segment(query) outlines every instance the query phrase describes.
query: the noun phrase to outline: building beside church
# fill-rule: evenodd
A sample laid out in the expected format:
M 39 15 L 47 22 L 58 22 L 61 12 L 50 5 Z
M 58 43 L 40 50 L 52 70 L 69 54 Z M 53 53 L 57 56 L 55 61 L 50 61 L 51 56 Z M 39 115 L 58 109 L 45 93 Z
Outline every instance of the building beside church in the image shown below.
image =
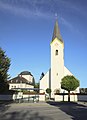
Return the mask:
M 51 68 L 49 70 L 40 81 L 40 89 L 43 89 L 45 93 L 47 88 L 51 88 L 51 97 L 54 97 L 54 94 L 56 90 L 58 90 L 61 92 L 59 93 L 68 92 L 62 89 L 61 88 L 61 80 L 64 76 L 69 75 L 73 75 L 64 65 L 64 43 L 62 38 L 60 32 L 58 24 L 58 21 L 56 20 L 53 33 L 52 40 L 50 44 L 51 48 Z M 74 91 L 72 91 L 77 93 L 79 92 L 79 88 L 78 88 Z
M 17 77 L 13 78 L 12 79 L 8 81 L 9 85 L 9 89 L 13 89 L 24 88 L 34 88 L 35 81 L 33 75 L 32 76 L 31 72 L 27 71 L 24 71 L 20 73 Z

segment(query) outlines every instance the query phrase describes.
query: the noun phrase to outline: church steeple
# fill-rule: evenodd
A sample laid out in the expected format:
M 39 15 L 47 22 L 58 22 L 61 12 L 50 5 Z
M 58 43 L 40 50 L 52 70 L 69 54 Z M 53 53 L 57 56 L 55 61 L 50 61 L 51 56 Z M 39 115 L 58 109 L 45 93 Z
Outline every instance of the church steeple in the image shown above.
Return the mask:
M 58 20 L 56 18 L 56 20 L 53 33 L 52 40 L 52 41 L 56 38 L 57 38 L 62 42 L 63 42 L 62 38 L 60 34 L 59 26 L 58 25 Z

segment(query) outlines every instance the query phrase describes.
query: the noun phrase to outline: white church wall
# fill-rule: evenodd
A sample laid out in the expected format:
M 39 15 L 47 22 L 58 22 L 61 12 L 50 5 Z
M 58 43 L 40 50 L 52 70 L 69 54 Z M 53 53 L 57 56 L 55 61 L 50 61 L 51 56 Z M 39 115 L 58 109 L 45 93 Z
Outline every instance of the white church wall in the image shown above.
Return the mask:
M 75 91 L 76 93 L 80 93 L 80 88 L 78 87 Z
M 45 91 L 48 87 L 49 89 L 49 76 L 50 72 L 48 71 L 45 75 L 40 81 L 40 89 L 43 89 L 39 91 L 41 92 L 39 93 L 47 92 Z
M 71 75 L 73 75 L 64 65 L 64 76 Z
M 63 79 L 64 71 L 64 66 L 63 51 L 63 47 L 64 49 L 63 43 L 61 43 L 56 37 L 55 39 L 51 44 L 51 88 L 53 92 L 55 89 L 60 89 L 61 87 L 61 83 L 60 85 L 61 79 L 62 77 Z M 58 50 L 58 55 L 55 55 L 56 50 Z

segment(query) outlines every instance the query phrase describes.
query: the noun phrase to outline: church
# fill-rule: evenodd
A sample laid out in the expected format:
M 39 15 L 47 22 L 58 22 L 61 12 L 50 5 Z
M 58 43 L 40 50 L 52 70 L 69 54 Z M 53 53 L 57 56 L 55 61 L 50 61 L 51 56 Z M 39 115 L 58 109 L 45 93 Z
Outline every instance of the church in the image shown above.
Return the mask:
M 61 88 L 61 79 L 65 76 L 69 75 L 73 75 L 64 65 L 64 42 L 61 36 L 58 24 L 58 20 L 55 21 L 55 22 L 53 34 L 52 39 L 50 44 L 51 48 L 51 68 L 49 70 L 40 81 L 40 89 L 42 89 L 45 93 L 46 91 L 46 89 L 49 88 L 51 89 L 51 97 L 54 97 L 54 95 L 57 89 L 60 93 L 63 93 L 68 92 L 62 89 Z M 78 88 L 74 91 L 72 92 L 79 93 L 79 88 Z

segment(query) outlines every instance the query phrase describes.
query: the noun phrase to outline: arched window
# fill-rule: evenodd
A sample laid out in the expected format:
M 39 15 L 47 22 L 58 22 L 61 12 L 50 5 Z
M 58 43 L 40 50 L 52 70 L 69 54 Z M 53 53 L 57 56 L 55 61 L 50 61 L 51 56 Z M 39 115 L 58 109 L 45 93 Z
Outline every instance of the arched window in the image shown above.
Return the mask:
M 58 50 L 56 50 L 55 53 L 55 55 L 58 55 Z

